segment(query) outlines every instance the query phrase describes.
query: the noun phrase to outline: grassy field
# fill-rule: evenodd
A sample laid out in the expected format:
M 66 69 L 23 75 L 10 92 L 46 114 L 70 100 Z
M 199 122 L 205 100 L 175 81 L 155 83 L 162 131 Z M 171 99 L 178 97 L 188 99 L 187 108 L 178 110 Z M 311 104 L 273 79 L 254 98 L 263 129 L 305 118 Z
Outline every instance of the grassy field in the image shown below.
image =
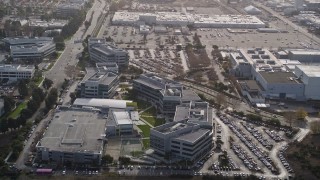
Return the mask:
M 41 77 L 39 78 L 35 81 L 35 83 L 38 87 L 42 81 L 43 81 L 44 77 Z
M 8 118 L 12 118 L 14 119 L 18 118 L 22 110 L 26 108 L 27 106 L 27 101 L 23 101 L 25 102 L 20 103 L 14 111 L 12 112 L 11 113 L 8 117 Z
M 150 137 L 150 129 L 151 127 L 147 125 L 138 125 L 137 127 L 142 131 L 143 137 Z
M 155 107 L 153 107 L 149 109 L 148 110 L 143 112 L 140 116 L 145 120 L 150 123 L 150 124 L 154 126 L 158 126 L 163 124 L 165 123 L 165 119 L 161 118 L 162 119 L 157 119 L 156 116 L 156 111 Z
M 150 139 L 142 139 L 142 142 L 145 149 L 148 149 L 150 146 Z

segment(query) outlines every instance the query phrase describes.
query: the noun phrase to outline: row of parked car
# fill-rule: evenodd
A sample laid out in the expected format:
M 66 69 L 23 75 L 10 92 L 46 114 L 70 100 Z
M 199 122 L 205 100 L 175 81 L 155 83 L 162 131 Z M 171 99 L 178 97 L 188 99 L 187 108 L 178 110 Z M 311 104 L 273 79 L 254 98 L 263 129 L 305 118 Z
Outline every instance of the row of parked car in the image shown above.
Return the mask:
M 259 168 L 257 162 L 249 155 L 248 154 L 245 150 L 238 145 L 234 144 L 232 144 L 231 147 L 232 149 L 239 158 L 240 159 L 242 160 L 246 167 L 250 170 L 261 171 L 261 170 L 260 166 Z
M 280 151 L 278 155 L 278 156 L 281 161 L 283 165 L 289 173 L 294 173 L 293 169 L 292 169 L 286 159 L 285 159 L 283 154 L 284 152 L 288 147 L 288 145 L 284 145 L 286 146 L 281 147 Z
M 242 124 L 246 130 L 250 132 L 252 135 L 254 137 L 265 147 L 270 150 L 273 148 L 273 144 L 265 137 L 259 132 L 257 128 L 254 127 L 253 124 L 249 123 L 242 123 Z
M 228 126 L 236 135 L 252 152 L 254 154 L 258 157 L 258 158 L 271 172 L 276 173 L 277 171 L 277 170 L 274 166 L 272 161 L 270 157 L 268 157 L 268 154 L 263 151 L 260 147 L 252 142 L 252 139 L 247 136 L 234 122 L 230 121 L 227 117 L 223 116 L 220 117 L 224 123 L 228 125 Z
M 264 128 L 265 131 L 274 141 L 279 142 L 284 140 L 279 133 L 273 130 L 265 129 Z

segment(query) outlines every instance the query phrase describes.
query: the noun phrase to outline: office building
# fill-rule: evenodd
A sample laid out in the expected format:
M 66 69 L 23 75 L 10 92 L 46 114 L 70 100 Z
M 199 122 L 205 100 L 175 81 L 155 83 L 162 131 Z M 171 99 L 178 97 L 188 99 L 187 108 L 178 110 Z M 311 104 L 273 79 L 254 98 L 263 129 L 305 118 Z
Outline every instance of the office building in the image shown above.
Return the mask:
M 201 100 L 199 96 L 191 90 L 185 88 L 180 84 L 174 81 L 159 77 L 155 75 L 151 74 L 142 74 L 139 78 L 134 80 L 133 84 L 133 88 L 137 93 L 139 98 L 141 98 L 153 104 L 158 107 L 160 112 L 166 115 L 173 116 L 176 110 L 176 106 L 182 103 L 187 103 L 191 101 L 199 101 Z
M 97 63 L 116 63 L 119 67 L 120 69 L 125 67 L 128 66 L 129 60 L 128 52 L 124 50 L 119 48 L 112 44 L 105 41 L 105 39 L 89 38 L 88 48 L 91 60 L 96 62 Z
M 74 108 L 60 107 L 56 111 L 47 130 L 44 133 L 43 137 L 36 145 L 37 155 L 40 160 L 48 162 L 53 162 L 59 164 L 70 164 L 75 165 L 84 164 L 99 165 L 101 162 L 105 138 L 105 134 L 106 122 L 105 115 L 98 110 L 93 108 L 89 109 L 78 109 Z
M 77 90 L 82 98 L 103 98 L 107 99 L 108 98 L 112 98 L 115 94 L 118 87 L 119 82 L 119 78 L 118 75 L 112 72 L 98 72 L 93 75 L 88 74 L 88 75 L 84 77 L 82 81 L 78 84 L 78 86 Z
M 10 51 L 10 53 L 11 57 L 15 60 L 22 60 L 27 59 L 33 60 L 37 59 L 41 60 L 46 57 L 47 57 L 54 53 L 56 49 L 56 46 L 53 40 L 53 38 L 47 37 L 39 37 L 34 38 L 22 37 L 18 37 L 16 38 L 4 38 L 3 41 L 5 44 L 5 48 Z
M 80 13 L 80 12 L 83 8 L 84 7 L 84 3 L 81 4 L 77 3 L 62 3 L 64 4 L 59 4 L 56 9 L 55 12 L 57 17 L 65 18 L 69 18 L 76 15 Z
M 182 120 L 180 121 L 167 123 L 156 127 L 152 128 L 150 132 L 150 146 L 154 151 L 154 153 L 160 156 L 164 157 L 168 157 L 172 160 L 180 161 L 183 160 L 194 162 L 198 160 L 207 154 L 211 150 L 213 143 L 213 133 L 211 129 L 204 128 L 199 124 L 187 122 L 187 120 Z
M 10 83 L 15 82 L 19 80 L 26 79 L 31 79 L 33 76 L 35 71 L 35 67 L 33 66 L 18 65 L 10 64 L 0 64 L 0 78 L 2 82 Z

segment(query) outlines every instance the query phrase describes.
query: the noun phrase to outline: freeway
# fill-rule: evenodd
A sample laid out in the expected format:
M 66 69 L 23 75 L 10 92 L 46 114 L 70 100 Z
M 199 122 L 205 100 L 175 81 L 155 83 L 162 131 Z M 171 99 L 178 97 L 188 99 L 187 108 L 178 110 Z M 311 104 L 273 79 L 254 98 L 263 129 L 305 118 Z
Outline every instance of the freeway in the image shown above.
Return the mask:
M 82 43 L 74 43 L 74 40 L 79 40 L 82 36 L 84 37 L 91 34 L 97 24 L 98 18 L 100 14 L 105 6 L 105 1 L 99 1 L 95 0 L 91 9 L 87 13 L 86 20 L 89 20 L 92 12 L 94 12 L 91 24 L 87 31 L 84 32 L 84 23 L 77 31 L 70 40 L 66 40 L 65 43 L 66 46 L 65 49 L 57 60 L 53 67 L 51 69 L 44 73 L 44 77 L 51 79 L 53 83 L 52 87 L 59 88 L 62 84 L 64 80 L 67 76 L 65 72 L 65 68 L 70 65 L 74 66 L 78 63 L 77 56 L 82 53 L 83 48 Z M 29 152 L 31 144 L 34 143 L 33 141 L 37 134 L 41 132 L 45 127 L 50 119 L 51 115 L 52 115 L 52 111 L 50 111 L 45 119 L 40 122 L 34 131 L 32 135 L 27 141 L 25 146 L 16 162 L 15 166 L 19 169 L 25 169 L 24 161 L 25 161 Z M 44 107 L 44 101 L 41 105 L 41 107 Z M 40 111 L 38 110 L 35 114 L 36 114 Z M 83 32 L 85 35 L 83 36 Z

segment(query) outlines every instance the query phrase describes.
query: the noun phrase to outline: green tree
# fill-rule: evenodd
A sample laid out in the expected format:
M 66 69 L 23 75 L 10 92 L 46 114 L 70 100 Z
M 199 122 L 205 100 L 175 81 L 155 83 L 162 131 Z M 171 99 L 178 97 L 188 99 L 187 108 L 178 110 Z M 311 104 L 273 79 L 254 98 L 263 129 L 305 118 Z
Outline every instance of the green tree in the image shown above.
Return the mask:
M 124 165 L 128 165 L 131 161 L 130 158 L 126 157 L 119 157 L 119 159 L 118 159 L 120 163 L 120 164 Z
M 42 85 L 45 89 L 48 89 L 52 86 L 53 82 L 52 80 L 45 78 Z
M 111 164 L 113 161 L 113 157 L 108 154 L 106 154 L 106 155 L 102 157 L 101 162 L 103 164 Z
M 3 100 L 4 98 L 4 112 L 7 113 L 11 111 L 15 105 L 15 103 L 14 99 L 10 96 L 4 96 Z
M 29 91 L 27 85 L 27 81 L 25 80 L 20 80 L 18 84 L 18 91 L 20 95 L 24 97 L 28 95 L 29 93 Z
M 0 130 L 3 134 L 4 133 L 8 131 L 8 119 L 4 118 L 2 120 L 1 118 L 0 125 Z
M 69 95 L 71 99 L 71 104 L 73 104 L 73 103 L 77 97 L 76 94 L 77 93 L 71 92 L 73 93 L 69 93 L 71 94 Z
M 56 102 L 58 97 L 58 92 L 56 88 L 52 88 L 49 93 L 45 101 L 46 106 L 47 110 L 51 109 Z
M 299 120 L 305 120 L 305 117 L 309 114 L 304 110 L 305 109 L 301 107 L 297 109 L 296 112 L 296 118 Z
M 45 96 L 45 95 L 44 91 L 40 88 L 39 87 L 34 89 L 33 88 L 32 95 L 32 99 L 35 100 L 40 106 L 40 103 L 44 100 Z

